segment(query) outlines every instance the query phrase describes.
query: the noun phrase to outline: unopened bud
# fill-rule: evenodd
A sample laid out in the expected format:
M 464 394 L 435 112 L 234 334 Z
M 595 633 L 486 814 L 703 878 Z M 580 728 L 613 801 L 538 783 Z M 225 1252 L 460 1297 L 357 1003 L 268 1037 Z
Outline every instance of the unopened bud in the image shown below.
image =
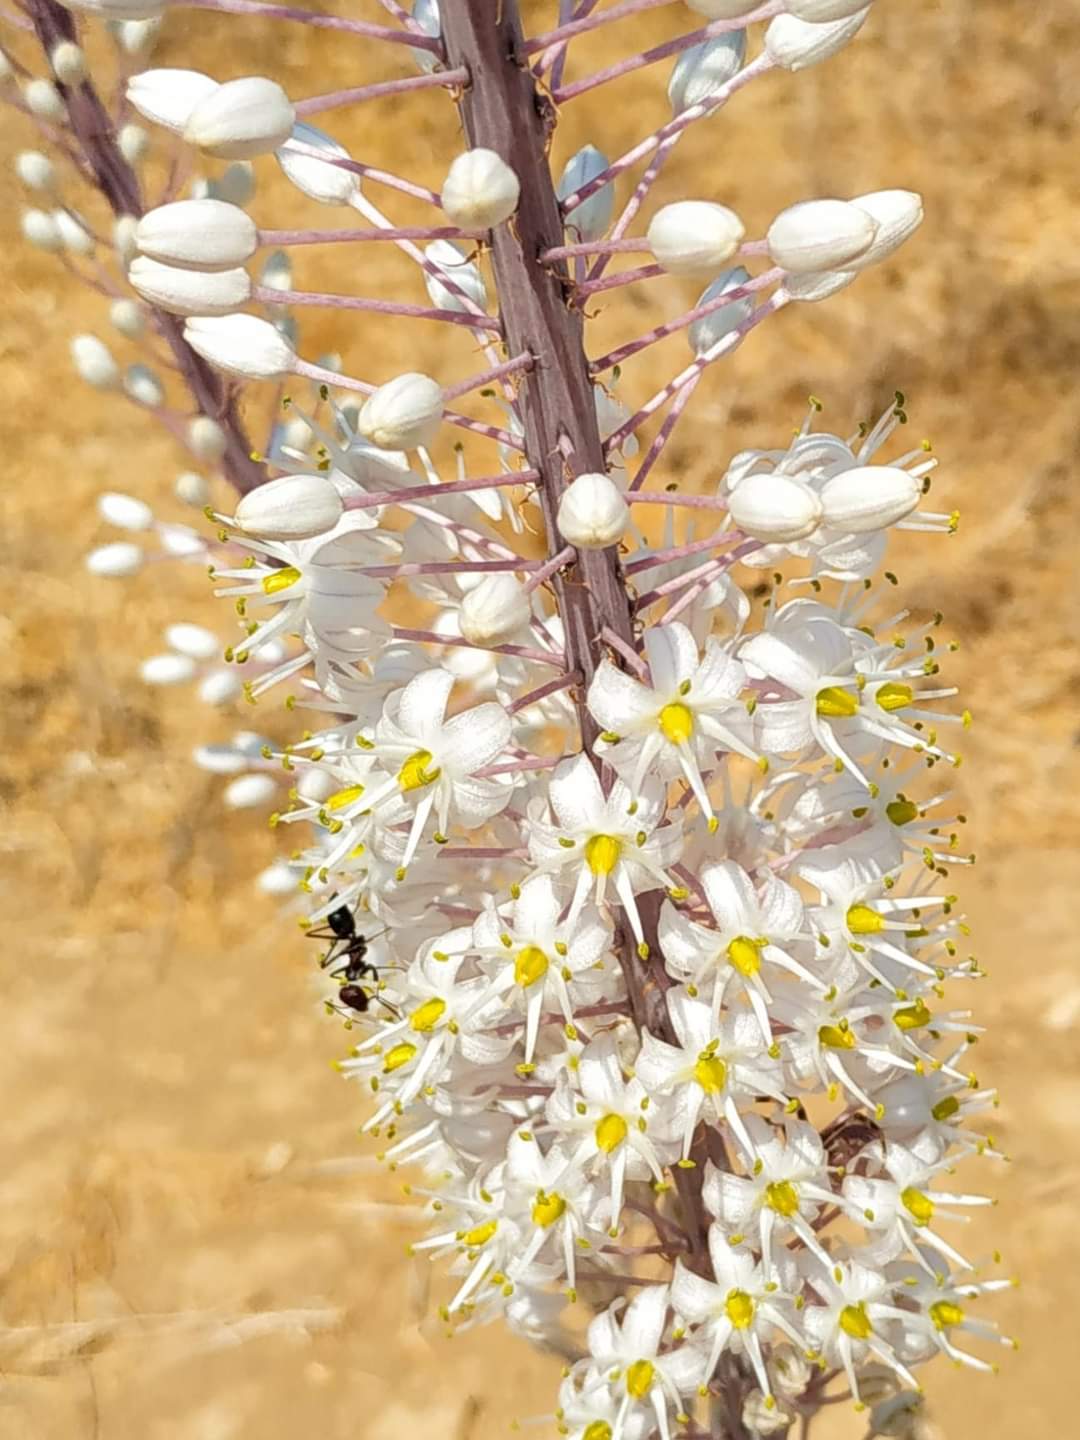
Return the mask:
M 188 505 L 203 507 L 208 503 L 211 494 L 209 483 L 205 477 L 195 471 L 186 471 L 177 475 L 173 487 L 174 493 L 179 500 Z
M 820 526 L 823 506 L 811 487 L 796 479 L 773 473 L 746 476 L 729 497 L 729 510 L 733 523 L 748 536 L 766 543 L 790 543 L 807 538 Z
M 135 237 L 140 252 L 154 260 L 173 266 L 209 271 L 229 269 L 242 264 L 254 254 L 259 242 L 255 223 L 245 211 L 237 206 L 217 199 L 193 199 L 173 202 L 148 211 L 138 222 Z
M 629 507 L 620 489 L 608 476 L 597 472 L 587 472 L 575 478 L 562 496 L 557 513 L 558 528 L 564 539 L 577 547 L 588 549 L 605 548 L 621 540 L 629 523 Z
M 867 250 L 876 235 L 877 224 L 868 211 L 853 203 L 834 199 L 821 199 L 801 202 L 786 208 L 772 223 L 767 234 L 769 253 L 775 263 L 791 273 L 802 274 L 841 268 Z
M 673 203 L 659 210 L 648 227 L 647 241 L 657 262 L 668 272 L 678 275 L 698 275 L 719 269 L 736 250 L 744 234 L 744 228 L 738 216 L 725 206 L 710 202 L 689 200 Z
M 126 270 L 136 255 L 135 234 L 138 222 L 136 217 L 131 215 L 120 215 L 113 221 L 112 238 L 113 247 L 120 265 Z
M 80 84 L 86 78 L 86 62 L 84 52 L 78 44 L 70 41 L 62 41 L 54 47 L 49 56 L 50 64 L 54 74 L 61 84 L 72 86 Z
M 243 268 L 206 272 L 166 265 L 140 255 L 131 264 L 128 270 L 128 281 L 143 298 L 168 313 L 186 316 L 209 316 L 230 314 L 241 308 L 251 297 L 251 279 Z
M 466 296 L 481 310 L 486 309 L 488 297 L 484 281 L 478 266 L 469 260 L 452 241 L 438 240 L 428 245 L 424 252 L 426 259 L 440 270 L 457 289 L 453 291 L 428 271 L 422 273 L 431 304 L 437 308 L 461 312 L 467 309 L 462 296 Z
M 129 338 L 138 338 L 144 330 L 145 320 L 143 308 L 135 301 L 128 299 L 119 299 L 111 303 L 109 310 L 110 323 L 119 332 Z
M 698 355 L 707 351 L 751 316 L 754 309 L 754 298 L 747 296 L 716 309 L 692 323 L 688 329 L 688 338 L 692 350 Z M 732 290 L 746 285 L 750 279 L 749 272 L 740 265 L 724 272 L 706 288 L 699 298 L 695 308 L 705 305 Z
M 197 670 L 196 664 L 190 657 L 173 653 L 166 653 L 149 657 L 140 665 L 140 675 L 144 682 L 156 686 L 168 686 L 186 683 L 194 678 Z
M 152 368 L 142 363 L 136 363 L 128 367 L 124 374 L 123 385 L 124 391 L 133 401 L 150 409 L 159 409 L 164 405 L 165 397 L 164 389 L 158 376 Z
M 564 224 L 581 242 L 599 239 L 606 231 L 611 221 L 614 203 L 614 185 L 609 181 L 588 198 L 565 213 Z M 609 168 L 610 160 L 598 149 L 590 143 L 581 149 L 566 163 L 555 192 L 562 201 L 585 186 Z
M 235 206 L 246 206 L 253 199 L 256 188 L 255 168 L 250 161 L 234 161 L 226 166 L 220 174 L 207 182 L 206 197 L 228 203 Z
M 871 244 L 856 260 L 846 263 L 851 268 L 860 270 L 885 259 L 896 251 L 919 227 L 923 218 L 922 198 L 918 193 L 899 189 L 874 192 L 858 197 L 851 202 L 871 216 L 879 227 Z
M 137 166 L 144 157 L 149 146 L 149 134 L 143 127 L 133 123 L 128 123 L 121 127 L 117 134 L 117 144 L 124 159 L 132 166 Z
M 899 521 L 916 509 L 922 497 L 922 483 L 908 471 L 897 467 L 873 465 L 852 468 L 832 477 L 820 491 L 825 524 L 832 528 L 852 533 L 866 533 L 882 529 Z
M 52 215 L 39 209 L 28 209 L 23 212 L 20 218 L 20 226 L 23 237 L 28 243 L 43 251 L 55 253 L 63 249 L 63 241 L 58 227 Z
M 106 20 L 120 21 L 135 20 L 159 16 L 163 13 L 167 0 L 60 0 L 67 9 L 96 16 Z
M 226 373 L 249 379 L 274 379 L 292 373 L 296 360 L 295 350 L 285 337 L 269 322 L 251 315 L 237 314 L 219 317 L 191 317 L 184 326 L 184 336 L 188 344 L 210 364 Z
M 484 576 L 476 586 L 467 592 L 462 601 L 459 612 L 459 627 L 464 638 L 479 646 L 504 642 L 528 625 L 531 613 L 529 601 L 521 584 L 511 574 L 493 573 Z
M 93 253 L 95 246 L 94 239 L 79 217 L 66 209 L 57 209 L 52 214 L 64 249 L 70 253 L 85 256 Z
M 845 19 L 868 7 L 867 0 L 783 0 L 785 10 L 802 20 L 811 23 L 823 23 Z
M 95 336 L 85 334 L 74 337 L 70 344 L 70 353 L 76 369 L 81 378 L 96 389 L 104 390 L 118 388 L 120 381 L 120 371 L 108 347 Z
M 323 475 L 286 475 L 263 484 L 248 492 L 237 505 L 233 519 L 234 527 L 243 533 L 266 540 L 298 540 L 325 534 L 334 528 L 343 514 L 342 498 L 335 486 Z
M 66 108 L 63 100 L 55 85 L 47 78 L 36 78 L 29 81 L 23 88 L 23 99 L 30 112 L 37 117 L 55 123 L 63 121 L 66 115 Z
M 260 871 L 256 877 L 255 886 L 261 893 L 275 897 L 284 897 L 297 893 L 298 879 L 297 873 L 285 860 L 279 860 Z
M 667 92 L 674 114 L 678 115 L 690 107 L 711 100 L 741 70 L 746 54 L 746 31 L 736 30 L 710 39 L 683 52 L 679 57 L 672 71 Z
M 230 159 L 242 159 L 274 151 L 290 137 L 296 119 L 294 107 L 282 87 L 266 77 L 254 76 L 230 81 L 221 85 L 199 103 L 189 115 L 183 131 L 185 140 L 214 156 Z
M 451 222 L 463 228 L 490 228 L 508 219 L 517 208 L 520 192 L 519 180 L 508 164 L 494 151 L 478 146 L 457 157 L 451 165 L 441 193 L 442 208 Z
M 687 0 L 688 7 L 711 20 L 738 18 L 749 13 L 758 6 L 750 0 L 724 0 Z
M 199 71 L 173 68 L 157 68 L 141 72 L 130 79 L 126 91 L 128 101 L 138 113 L 150 121 L 176 133 L 182 133 L 189 118 L 198 105 L 216 92 L 220 87 L 217 81 Z
M 148 51 L 153 47 L 160 29 L 162 16 L 167 0 L 131 0 L 131 9 L 137 5 L 142 13 L 142 17 L 124 20 L 119 23 L 116 30 L 116 36 L 121 47 L 126 54 L 134 56 Z
M 248 774 L 236 778 L 226 786 L 222 797 L 226 806 L 233 809 L 254 808 L 268 804 L 274 799 L 278 790 L 277 782 L 272 776 L 264 774 Z
M 423 374 L 411 372 L 399 376 L 378 388 L 366 401 L 360 411 L 357 422 L 358 432 L 381 449 L 402 451 L 430 446 L 439 430 L 444 406 L 443 391 L 436 381 Z
M 203 661 L 213 659 L 219 654 L 220 644 L 218 637 L 211 630 L 199 625 L 181 622 L 166 627 L 165 636 L 166 640 L 171 649 L 194 660 Z
M 742 1406 L 741 1418 L 743 1427 L 756 1437 L 767 1437 L 788 1432 L 794 1421 L 794 1416 L 776 1403 L 775 1398 L 766 1396 L 758 1389 L 753 1389 L 746 1398 Z
M 54 189 L 56 178 L 55 167 L 47 155 L 38 151 L 22 151 L 16 156 L 15 167 L 19 179 L 28 189 L 48 191 Z
M 186 435 L 188 446 L 197 458 L 207 463 L 213 463 L 223 458 L 228 446 L 228 441 L 226 433 L 222 426 L 209 416 L 201 415 L 195 417 L 188 423 Z
M 333 205 L 348 205 L 360 189 L 359 175 L 330 162 L 336 160 L 349 161 L 351 157 L 346 149 L 322 131 L 304 122 L 296 122 L 289 140 L 275 151 L 276 159 L 284 174 L 302 193 L 321 203 Z M 309 148 L 327 155 L 326 160 L 303 152 Z
M 200 683 L 198 692 L 200 700 L 207 704 L 217 706 L 223 705 L 238 697 L 243 690 L 243 683 L 235 669 L 218 669 L 207 674 Z
M 793 274 L 786 277 L 783 287 L 784 292 L 792 299 L 806 303 L 813 303 L 823 301 L 850 285 L 857 277 L 858 272 L 854 270 L 829 270 L 802 274 Z
M 154 523 L 154 514 L 150 506 L 140 499 L 122 492 L 110 492 L 99 494 L 97 504 L 98 512 L 102 519 L 113 526 L 134 532 L 150 530 Z
M 773 19 L 765 33 L 765 52 L 775 65 L 791 71 L 798 71 L 830 58 L 847 45 L 864 23 L 870 11 L 870 4 L 846 18 L 822 24 L 809 23 L 792 14 L 782 14 Z
M 133 543 L 120 541 L 96 548 L 85 557 L 86 569 L 95 576 L 106 578 L 125 578 L 138 572 L 142 567 L 145 557 L 141 548 Z

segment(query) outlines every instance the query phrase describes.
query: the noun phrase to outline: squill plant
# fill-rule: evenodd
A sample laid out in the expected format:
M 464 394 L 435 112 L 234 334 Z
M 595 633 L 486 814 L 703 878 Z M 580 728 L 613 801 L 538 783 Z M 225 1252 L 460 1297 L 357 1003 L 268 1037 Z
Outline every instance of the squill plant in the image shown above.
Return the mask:
M 166 6 L 151 0 L 23 0 L 6 53 L 10 97 L 39 123 L 43 149 L 19 157 L 20 178 L 49 202 L 26 213 L 24 233 L 111 296 L 113 324 L 172 365 L 180 403 L 145 364 L 123 374 L 100 339 L 79 337 L 74 361 L 90 384 L 125 388 L 242 493 L 208 536 L 164 524 L 135 496 L 105 496 L 102 513 L 133 536 L 89 557 L 99 574 L 133 574 L 156 527 L 168 551 L 204 561 L 238 615 L 226 658 L 252 701 L 281 685 L 310 721 L 286 751 L 234 748 L 258 765 L 232 803 L 258 803 L 282 771 L 293 785 L 274 822 L 304 838 L 267 884 L 300 887 L 307 926 L 327 938 L 328 1005 L 358 1042 L 340 1068 L 361 1087 L 364 1128 L 388 1163 L 421 1166 L 430 1233 L 417 1244 L 450 1273 L 443 1316 L 450 1328 L 498 1320 L 567 1360 L 554 1410 L 560 1433 L 584 1440 L 784 1434 L 842 1398 L 871 1406 L 871 1433 L 915 1433 L 921 1365 L 938 1355 L 990 1370 L 966 1345 L 1001 1339 L 972 1309 L 1007 1280 L 984 1277 L 954 1239 L 954 1222 L 986 1201 L 949 1183 L 955 1159 L 997 1153 L 971 1122 L 994 1104 L 966 1065 L 977 1031 L 950 997 L 980 975 L 949 874 L 970 861 L 946 784 L 960 727 L 938 628 L 878 603 L 889 530 L 921 530 L 943 545 L 956 515 L 927 507 L 934 457 L 894 443 L 906 419 L 903 396 L 848 438 L 816 429 L 817 404 L 787 443 L 727 456 L 692 493 L 665 464 L 672 432 L 714 366 L 790 305 L 824 302 L 899 248 L 921 221 L 919 196 L 898 189 L 794 204 L 752 239 L 706 172 L 696 195 L 657 206 L 653 190 L 685 131 L 709 122 L 750 82 L 780 86 L 846 47 L 872 15 L 858 0 L 688 0 L 562 1 L 557 15 L 513 0 L 382 0 L 384 23 L 253 0 L 195 0 L 186 8 L 334 30 L 341 45 L 380 49 L 387 78 L 352 90 L 294 99 L 272 78 L 121 66 L 126 96 L 102 100 L 79 30 L 109 20 L 121 55 L 140 54 Z M 441 191 L 359 161 L 311 118 L 423 89 L 448 113 Z M 585 136 L 557 176 L 548 155 L 578 96 L 654 64 L 668 67 L 672 118 L 613 161 Z M 365 246 L 395 245 L 416 264 L 410 296 L 317 294 L 291 288 L 291 253 L 334 244 L 356 276 Z M 589 309 L 670 275 L 701 277 L 699 303 L 600 355 L 588 339 Z M 388 324 L 439 326 L 446 334 L 439 374 L 386 374 L 378 339 Z M 612 390 L 620 371 L 681 332 L 692 357 L 631 414 Z M 641 13 L 661 10 L 671 38 L 587 74 L 575 62 L 576 37 L 599 30 L 625 49 Z M 273 157 L 296 193 L 296 211 L 270 230 L 247 215 L 253 169 Z M 179 622 L 147 679 L 190 679 L 215 650 L 205 631 Z M 278 415 L 259 461 L 241 427 L 238 392 L 269 381 Z M 337 310 L 339 360 L 303 358 L 300 316 L 309 305 Z M 75 208 L 61 168 L 89 182 L 112 210 L 114 250 Z M 166 196 L 148 210 L 139 171 L 152 136 L 175 153 Z M 192 154 L 228 163 L 216 179 L 185 188 Z M 370 192 L 424 208 L 423 224 L 397 223 Z M 356 211 L 363 226 L 320 225 L 318 206 Z M 220 669 L 202 676 L 212 700 L 231 693 Z

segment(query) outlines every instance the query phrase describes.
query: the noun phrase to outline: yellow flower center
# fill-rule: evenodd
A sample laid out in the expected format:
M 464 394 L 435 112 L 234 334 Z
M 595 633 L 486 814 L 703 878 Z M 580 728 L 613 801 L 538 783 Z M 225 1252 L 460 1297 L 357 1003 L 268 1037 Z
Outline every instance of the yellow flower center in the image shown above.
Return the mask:
M 645 1398 L 652 1386 L 655 1373 L 654 1365 L 649 1360 L 640 1360 L 631 1364 L 626 1371 L 625 1383 L 627 1391 L 632 1398 L 639 1401 Z
M 540 1190 L 532 1208 L 532 1221 L 539 1227 L 546 1228 L 558 1221 L 566 1211 L 566 1201 L 559 1193 L 546 1194 Z
M 477 1226 L 461 1236 L 462 1243 L 471 1248 L 481 1247 L 489 1241 L 497 1230 L 498 1221 L 493 1219 Z
M 937 1122 L 942 1123 L 954 1117 L 960 1110 L 960 1104 L 955 1096 L 947 1096 L 933 1106 L 931 1112 L 932 1116 Z
M 914 690 L 910 685 L 894 682 L 887 682 L 879 687 L 875 693 L 874 698 L 879 707 L 888 712 L 896 711 L 910 705 L 914 698 Z
M 855 1049 L 857 1042 L 855 1035 L 845 1023 L 837 1026 L 831 1025 L 826 1025 L 819 1028 L 818 1035 L 820 1044 L 827 1048 L 846 1050 Z
M 279 593 L 297 583 L 302 577 L 301 571 L 294 566 L 286 566 L 275 570 L 262 578 L 261 584 L 264 592 L 267 596 Z
M 839 1317 L 840 1328 L 850 1337 L 860 1340 L 867 1340 L 873 1332 L 873 1328 L 867 1314 L 865 1302 L 860 1302 L 855 1305 L 848 1305 L 841 1310 Z
M 611 1440 L 612 1432 L 611 1426 L 604 1420 L 595 1420 L 588 1425 L 582 1434 L 582 1440 Z
M 931 1198 L 924 1193 L 910 1187 L 903 1190 L 901 1194 L 901 1202 L 914 1219 L 916 1225 L 921 1227 L 929 1224 L 934 1212 L 934 1204 Z
M 699 1057 L 694 1067 L 693 1075 L 695 1080 L 707 1094 L 713 1094 L 723 1090 L 726 1083 L 727 1066 L 723 1060 L 714 1055 L 706 1053 Z
M 339 810 L 346 807 L 362 796 L 365 789 L 364 785 L 358 783 L 340 790 L 329 797 L 325 803 L 326 808 L 331 811 Z
M 916 1003 L 902 1008 L 894 1012 L 893 1019 L 898 1028 L 905 1031 L 923 1027 L 930 1023 L 933 1016 L 921 997 Z
M 743 975 L 749 977 L 758 973 L 761 967 L 761 957 L 762 943 L 746 936 L 738 936 L 729 943 L 726 950 L 727 957 L 733 967 Z
M 887 818 L 896 826 L 903 826 L 918 818 L 919 813 L 918 806 L 910 800 L 895 799 L 885 807 Z
M 789 1181 L 771 1182 L 766 1188 L 765 1195 L 765 1204 L 778 1214 L 785 1218 L 790 1218 L 798 1212 L 799 1205 L 798 1194 L 794 1185 Z
M 755 1308 L 753 1299 L 746 1292 L 736 1289 L 727 1294 L 724 1307 L 727 1317 L 735 1328 L 739 1330 L 745 1330 L 751 1325 Z
M 417 750 L 405 760 L 398 773 L 398 780 L 402 790 L 406 792 L 424 787 L 435 782 L 441 776 L 441 767 L 427 770 L 433 758 L 429 750 Z
M 605 1153 L 610 1153 L 617 1149 L 625 1140 L 628 1129 L 626 1120 L 620 1115 L 609 1113 L 599 1120 L 595 1128 L 595 1139 L 599 1149 Z
M 515 983 L 524 988 L 530 986 L 545 976 L 549 967 L 548 957 L 542 949 L 534 945 L 529 945 L 520 950 L 515 960 L 514 971 Z
M 432 1031 L 446 1010 L 446 1002 L 440 998 L 433 997 L 418 1007 L 411 1016 L 409 1023 L 411 1028 L 418 1033 L 428 1033 Z
M 964 1319 L 965 1312 L 959 1305 L 946 1301 L 940 1301 L 930 1305 L 928 1313 L 936 1329 L 940 1331 L 952 1326 L 959 1325 Z
M 603 834 L 591 836 L 585 845 L 585 859 L 592 873 L 597 876 L 610 874 L 618 863 L 622 847 L 622 841 L 616 837 Z
M 693 731 L 694 720 L 693 713 L 689 707 L 679 702 L 673 702 L 664 706 L 658 717 L 659 728 L 667 740 L 676 745 L 686 743 Z
M 829 686 L 818 692 L 816 698 L 816 711 L 818 715 L 827 718 L 849 718 L 857 714 L 859 707 L 859 698 L 848 690 L 837 686 Z
M 848 910 L 846 916 L 847 927 L 852 934 L 865 935 L 878 933 L 883 930 L 885 922 L 882 916 L 870 907 L 860 903 L 851 906 Z
M 383 1062 L 383 1073 L 391 1073 L 409 1063 L 417 1053 L 417 1047 L 410 1042 L 405 1041 L 395 1045 L 385 1054 Z

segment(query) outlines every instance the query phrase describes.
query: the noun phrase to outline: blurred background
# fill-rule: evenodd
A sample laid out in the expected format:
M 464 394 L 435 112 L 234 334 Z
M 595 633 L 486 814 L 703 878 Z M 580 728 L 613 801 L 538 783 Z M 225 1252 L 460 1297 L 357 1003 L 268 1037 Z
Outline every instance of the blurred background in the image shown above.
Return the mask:
M 0 1436 L 5 1440 L 280 1440 L 296 1436 L 478 1440 L 552 1408 L 558 1364 L 493 1328 L 445 1339 L 433 1317 L 425 1264 L 405 1257 L 412 1228 L 399 1189 L 356 1138 L 360 1099 L 330 1069 L 347 1040 L 315 1003 L 312 950 L 252 882 L 279 844 L 256 812 L 226 809 L 220 781 L 191 765 L 190 750 L 253 721 L 141 683 L 137 666 L 178 618 L 228 630 L 199 567 L 149 568 L 131 582 L 96 581 L 82 569 L 85 551 L 117 536 L 96 518 L 96 494 L 110 488 L 147 498 L 165 519 L 192 520 L 172 498 L 173 477 L 191 464 L 143 414 L 77 381 L 67 351 L 74 329 L 109 335 L 103 302 L 21 241 L 11 160 L 34 136 L 8 108 L 0 139 L 4 297 L 0 333 L 3 408 L 0 893 L 9 936 L 0 956 L 0 1086 L 6 1102 L 0 1156 Z M 1080 967 L 1076 923 L 1080 870 L 1080 656 L 1076 646 L 1080 331 L 1080 185 L 1077 172 L 1080 10 L 1019 0 L 880 0 L 857 42 L 822 68 L 757 83 L 679 147 L 654 203 L 690 195 L 730 203 L 755 236 L 791 201 L 899 185 L 924 192 L 928 220 L 898 258 L 825 304 L 785 312 L 707 376 L 660 469 L 686 484 L 714 482 L 736 449 L 785 443 L 813 392 L 841 435 L 905 390 L 913 442 L 930 436 L 940 459 L 936 506 L 962 510 L 961 533 L 896 545 L 901 598 L 919 617 L 940 608 L 962 648 L 949 667 L 975 717 L 954 786 L 980 865 L 955 875 L 989 979 L 971 995 L 987 1034 L 977 1050 L 979 1081 L 1002 1091 L 993 1132 L 1013 1163 L 967 1167 L 964 1184 L 1001 1197 L 958 1241 L 968 1255 L 999 1250 L 1022 1283 L 994 1312 L 1023 1345 L 990 1380 L 939 1363 L 925 1372 L 931 1418 L 943 1438 L 1068 1433 L 1075 1356 L 1080 1160 Z M 183 10 L 168 17 L 152 64 L 198 64 L 218 77 L 269 72 L 297 97 L 375 78 L 376 46 Z M 459 139 L 447 100 L 422 96 L 329 115 L 324 123 L 360 158 L 437 186 Z M 667 116 L 666 64 L 570 105 L 557 159 L 589 140 L 614 155 Z M 303 353 L 340 350 L 372 379 L 421 368 L 448 378 L 433 328 L 349 328 L 316 311 L 303 328 Z M 394 256 L 371 246 L 361 261 L 321 251 L 305 257 L 300 283 L 370 294 L 395 281 Z M 605 335 L 633 335 L 694 302 L 697 287 L 672 280 L 606 306 Z M 623 399 L 645 396 L 688 358 L 681 336 L 623 379 Z M 622 28 L 621 54 L 688 27 L 692 18 L 676 6 Z M 841 1406 L 816 1422 L 817 1440 L 862 1436 L 866 1422 Z M 255 218 L 300 224 L 270 202 L 282 192 L 263 161 Z M 256 719 L 282 739 L 296 726 L 272 696 Z M 580 46 L 581 73 L 600 63 L 596 39 Z

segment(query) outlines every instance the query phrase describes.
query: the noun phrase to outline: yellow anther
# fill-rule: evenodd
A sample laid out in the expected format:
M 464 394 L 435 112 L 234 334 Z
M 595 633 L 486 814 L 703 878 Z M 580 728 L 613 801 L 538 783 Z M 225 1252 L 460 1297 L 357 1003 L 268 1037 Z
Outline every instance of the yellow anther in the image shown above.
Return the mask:
M 478 1226 L 460 1236 L 462 1243 L 471 1248 L 482 1247 L 496 1233 L 498 1221 L 493 1219 Z
M 382 1069 L 384 1074 L 389 1074 L 406 1065 L 413 1059 L 417 1052 L 417 1047 L 410 1042 L 405 1041 L 393 1046 L 384 1056 Z
M 325 803 L 325 808 L 332 811 L 347 807 L 362 796 L 365 789 L 364 785 L 357 783 L 357 784 L 344 788 L 330 796 Z
M 437 781 L 441 774 L 441 768 L 428 769 L 433 757 L 430 751 L 418 750 L 407 758 L 398 772 L 398 779 L 401 789 L 406 792 L 424 787 Z
M 827 1048 L 848 1050 L 856 1048 L 857 1038 L 845 1022 L 837 1026 L 826 1025 L 819 1028 L 818 1035 L 820 1044 Z
M 905 1031 L 923 1027 L 930 1023 L 933 1015 L 921 998 L 913 1004 L 902 1008 L 893 1013 L 893 1021 L 901 1030 Z
M 928 1225 L 934 1214 L 934 1204 L 932 1199 L 924 1193 L 913 1188 L 908 1187 L 901 1192 L 901 1202 L 911 1215 L 918 1227 Z
M 879 707 L 887 712 L 897 711 L 913 703 L 915 693 L 912 687 L 906 684 L 895 682 L 887 682 L 879 687 L 874 696 L 875 701 Z
M 936 1329 L 942 1331 L 949 1327 L 961 1324 L 966 1316 L 962 1307 L 947 1301 L 940 1301 L 930 1305 L 928 1313 Z
M 434 997 L 421 1004 L 411 1015 L 409 1023 L 411 1028 L 418 1033 L 429 1033 L 434 1029 L 446 1010 L 446 1002 L 440 998 Z

